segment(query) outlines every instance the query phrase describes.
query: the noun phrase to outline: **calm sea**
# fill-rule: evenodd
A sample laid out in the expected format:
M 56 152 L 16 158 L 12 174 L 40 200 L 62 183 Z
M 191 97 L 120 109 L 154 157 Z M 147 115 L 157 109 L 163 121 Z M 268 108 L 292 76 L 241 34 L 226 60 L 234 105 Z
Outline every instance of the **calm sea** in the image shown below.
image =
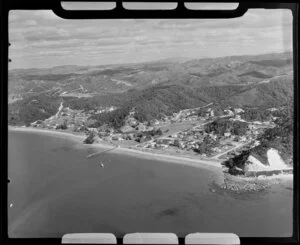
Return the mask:
M 182 237 L 191 232 L 233 232 L 240 236 L 292 236 L 292 205 L 293 191 L 291 181 L 280 184 L 267 191 L 251 194 L 234 195 L 226 192 L 211 192 L 212 183 L 216 174 L 210 170 L 116 154 L 112 152 L 103 154 L 91 159 L 85 158 L 89 154 L 96 151 L 92 147 L 81 145 L 73 140 L 39 133 L 9 131 L 8 163 L 10 183 L 8 187 L 8 193 L 9 237 L 61 237 L 64 233 L 87 232 L 111 232 L 120 237 L 129 232 L 173 232 Z M 104 169 L 100 165 L 100 161 L 104 163 Z M 9 207 L 10 202 L 13 206 Z

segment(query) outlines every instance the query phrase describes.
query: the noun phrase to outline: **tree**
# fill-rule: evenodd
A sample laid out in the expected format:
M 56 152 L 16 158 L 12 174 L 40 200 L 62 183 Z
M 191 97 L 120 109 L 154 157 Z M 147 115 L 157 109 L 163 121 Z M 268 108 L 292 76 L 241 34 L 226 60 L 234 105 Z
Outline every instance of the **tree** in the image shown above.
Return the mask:
M 93 143 L 95 140 L 95 135 L 94 131 L 91 131 L 88 136 L 84 141 L 85 144 L 93 144 Z
M 245 108 L 243 113 L 241 113 L 241 118 L 247 121 L 265 121 L 270 120 L 272 113 L 271 111 L 261 108 Z
M 208 135 L 207 135 L 199 145 L 198 143 L 198 148 L 195 148 L 194 151 L 201 154 L 205 154 L 210 155 L 212 152 L 212 148 L 218 145 L 218 142 L 213 139 Z
M 241 136 L 241 135 L 245 135 L 247 131 L 247 123 L 239 121 L 235 121 L 233 124 L 233 129 L 232 127 L 231 131 L 233 134 Z
M 64 120 L 63 124 L 61 125 L 61 129 L 62 129 L 64 130 L 68 128 L 67 121 L 68 120 Z

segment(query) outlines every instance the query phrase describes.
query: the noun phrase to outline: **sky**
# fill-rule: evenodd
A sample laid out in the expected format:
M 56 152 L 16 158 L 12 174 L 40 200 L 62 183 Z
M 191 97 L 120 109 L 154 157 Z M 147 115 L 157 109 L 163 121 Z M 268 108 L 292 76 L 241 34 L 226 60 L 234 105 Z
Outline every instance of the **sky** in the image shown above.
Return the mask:
M 9 69 L 22 68 L 46 68 L 63 65 L 93 66 L 111 64 L 134 63 L 179 57 L 197 59 L 208 57 L 216 57 L 238 55 L 251 55 L 267 53 L 274 53 L 292 51 L 292 14 L 290 10 L 250 9 L 243 17 L 231 19 L 151 19 L 71 20 L 63 19 L 57 16 L 50 10 L 14 10 L 9 12 L 9 40 L 11 44 L 9 48 L 9 57 L 13 60 L 9 64 Z

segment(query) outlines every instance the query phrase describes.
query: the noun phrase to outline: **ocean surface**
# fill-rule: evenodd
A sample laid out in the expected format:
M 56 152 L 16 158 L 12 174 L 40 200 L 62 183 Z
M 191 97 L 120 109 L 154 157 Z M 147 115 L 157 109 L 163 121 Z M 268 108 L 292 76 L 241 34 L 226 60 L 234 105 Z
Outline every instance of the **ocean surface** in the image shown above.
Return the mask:
M 8 221 L 9 237 L 62 237 L 64 233 L 87 232 L 110 232 L 120 237 L 129 232 L 173 232 L 182 237 L 191 232 L 232 232 L 242 237 L 249 237 L 254 236 L 265 237 L 292 236 L 292 211 L 293 189 L 292 181 L 285 181 L 264 192 L 245 194 L 233 194 L 223 191 L 211 191 L 217 171 L 146 159 L 111 152 L 102 154 L 90 159 L 85 157 L 97 150 L 88 146 L 84 146 L 74 140 L 60 136 L 52 136 L 35 132 L 23 132 L 9 131 L 8 163 L 8 174 L 11 181 L 8 185 Z M 100 165 L 100 161 L 104 163 L 104 169 Z

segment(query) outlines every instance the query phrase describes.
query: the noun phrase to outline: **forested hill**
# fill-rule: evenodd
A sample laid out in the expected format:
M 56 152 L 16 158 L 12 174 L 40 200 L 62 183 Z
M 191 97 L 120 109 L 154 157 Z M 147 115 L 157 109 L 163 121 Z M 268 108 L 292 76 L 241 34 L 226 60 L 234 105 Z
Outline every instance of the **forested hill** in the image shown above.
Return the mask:
M 292 102 L 290 104 L 275 112 L 274 114 L 277 118 L 275 127 L 267 129 L 265 132 L 258 137 L 259 145 L 249 150 L 243 151 L 242 153 L 227 161 L 224 164 L 231 169 L 235 167 L 241 168 L 243 169 L 246 163 L 249 156 L 252 155 L 262 163 L 269 166 L 267 154 L 267 151 L 272 148 L 277 150 L 285 163 L 289 165 L 293 165 L 293 132 L 294 116 Z
M 183 109 L 198 107 L 213 102 L 223 106 L 246 107 L 278 107 L 291 101 L 293 94 L 293 78 L 291 53 L 255 56 L 239 56 L 211 59 L 194 60 L 185 62 L 165 61 L 137 64 L 105 66 L 99 67 L 79 67 L 75 66 L 55 67 L 50 69 L 10 70 L 9 85 L 9 124 L 24 125 L 39 119 L 43 120 L 54 114 L 61 102 L 73 109 L 86 110 L 96 110 L 103 107 L 115 106 L 119 109 L 115 112 L 100 116 L 109 118 L 118 116 L 122 119 L 124 114 L 128 113 L 129 108 L 136 108 L 136 116 L 138 120 L 145 121 L 165 115 L 169 115 Z
M 259 107 L 263 108 L 278 107 L 286 104 L 292 101 L 293 91 L 293 84 L 292 80 L 279 81 L 252 86 L 235 86 L 231 85 L 221 86 L 211 86 L 200 88 L 193 88 L 182 85 L 157 85 L 141 90 L 131 90 L 123 93 L 102 95 L 91 97 L 78 98 L 72 97 L 47 96 L 42 94 L 21 100 L 14 103 L 9 106 L 10 115 L 9 119 L 10 123 L 23 125 L 35 121 L 39 119 L 43 120 L 54 114 L 59 106 L 59 103 L 63 101 L 65 106 L 75 109 L 86 111 L 105 106 L 114 106 L 119 108 L 118 112 L 123 115 L 127 115 L 128 111 L 133 108 L 136 108 L 136 118 L 140 121 L 146 121 L 166 115 L 170 115 L 183 109 L 199 107 L 212 102 L 218 103 L 224 107 L 228 106 L 237 107 Z M 98 115 L 92 118 L 100 120 L 104 116 Z M 110 113 L 113 118 L 116 114 Z

